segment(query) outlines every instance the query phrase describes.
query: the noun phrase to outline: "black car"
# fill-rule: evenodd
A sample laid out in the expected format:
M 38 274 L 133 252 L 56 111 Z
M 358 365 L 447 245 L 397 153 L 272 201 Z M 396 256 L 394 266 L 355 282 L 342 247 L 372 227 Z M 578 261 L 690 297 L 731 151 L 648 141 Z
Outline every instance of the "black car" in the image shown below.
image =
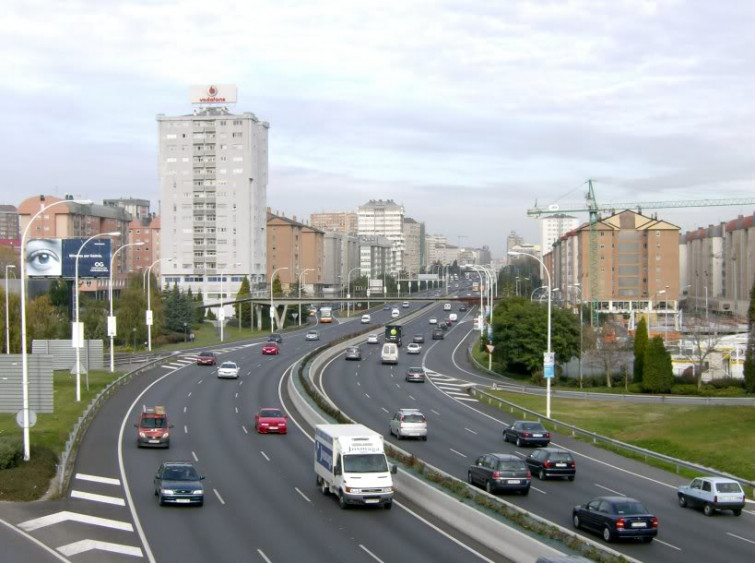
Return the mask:
M 526 445 L 547 446 L 550 441 L 550 434 L 541 423 L 529 421 L 516 421 L 503 431 L 503 437 L 505 442 L 512 441 L 519 447 Z
M 440 329 L 434 329 L 432 332 L 432 340 L 440 340 L 444 339 L 444 331 Z
M 158 497 L 160 505 L 170 504 L 192 504 L 203 505 L 204 497 L 204 488 L 201 482 L 205 477 L 199 474 L 190 462 L 181 461 L 163 462 L 159 467 L 154 479 L 154 494 Z
M 467 311 L 467 306 L 463 304 L 461 304 L 458 309 L 459 312 L 463 312 Z
M 345 355 L 345 360 L 354 360 L 358 361 L 361 360 L 361 350 L 359 347 L 353 346 L 348 348 L 347 349 Z
M 537 474 L 540 480 L 544 480 L 550 477 L 567 477 L 570 482 L 574 480 L 576 472 L 576 466 L 575 461 L 570 452 L 558 448 L 546 447 L 533 451 L 525 460 L 525 462 L 531 470 L 533 474 Z
M 531 483 L 531 473 L 524 462 L 517 456 L 509 454 L 497 453 L 491 453 L 479 457 L 474 464 L 468 468 L 468 483 L 475 485 L 483 486 L 489 494 L 498 491 L 516 491 L 524 495 L 528 494 Z
M 444 321 L 439 321 L 437 325 L 441 330 L 446 331 L 448 330 L 449 326 L 448 322 Z
M 423 334 L 415 334 L 413 337 L 412 341 L 415 343 L 420 343 L 420 344 L 425 342 L 425 338 Z
M 603 539 L 608 542 L 621 538 L 639 539 L 646 543 L 651 542 L 658 532 L 658 521 L 640 501 L 627 497 L 598 497 L 585 504 L 574 507 L 572 516 L 574 528 L 584 528 L 602 534 Z
M 282 343 L 282 335 L 281 335 L 277 333 L 273 333 L 268 336 L 267 342 L 271 342 Z

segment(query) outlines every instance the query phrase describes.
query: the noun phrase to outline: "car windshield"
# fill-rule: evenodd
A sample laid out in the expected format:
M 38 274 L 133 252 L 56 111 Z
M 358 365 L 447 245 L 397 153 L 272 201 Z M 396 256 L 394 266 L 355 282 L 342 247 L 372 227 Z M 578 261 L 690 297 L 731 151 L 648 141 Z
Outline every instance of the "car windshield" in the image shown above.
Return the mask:
M 236 364 L 226 362 L 221 365 L 221 368 L 231 369 L 235 369 L 237 367 Z
M 636 501 L 631 502 L 619 502 L 614 505 L 614 512 L 617 514 L 627 515 L 630 514 L 646 514 L 649 512 L 644 505 Z
M 551 461 L 562 462 L 568 462 L 572 461 L 571 455 L 566 452 L 552 452 L 549 458 Z
M 385 455 L 381 454 L 353 454 L 343 456 L 344 464 L 344 472 L 351 473 L 363 473 L 386 472 L 388 471 Z
M 741 493 L 742 490 L 739 484 L 735 482 L 724 482 L 722 483 L 717 483 L 716 486 L 717 491 L 723 493 Z
M 523 462 L 516 460 L 508 460 L 506 461 L 499 461 L 497 467 L 498 470 L 509 471 L 521 470 L 526 468 Z
M 212 353 L 208 352 L 201 352 L 200 355 L 202 357 L 212 357 L 213 355 Z
M 545 429 L 541 424 L 537 423 L 523 423 L 521 426 L 522 429 L 528 431 L 545 431 Z
M 161 417 L 157 418 L 153 417 L 147 417 L 142 420 L 141 426 L 144 428 L 165 428 L 166 424 L 165 418 Z
M 260 416 L 263 417 L 269 417 L 282 418 L 283 416 L 282 412 L 278 409 L 264 409 L 260 411 Z
M 403 417 L 403 422 L 412 423 L 422 423 L 425 419 L 423 415 L 419 413 L 413 413 L 411 414 L 405 414 Z
M 193 481 L 198 480 L 198 475 L 195 469 L 191 466 L 175 466 L 175 467 L 167 467 L 163 475 L 163 479 L 167 480 L 182 481 Z

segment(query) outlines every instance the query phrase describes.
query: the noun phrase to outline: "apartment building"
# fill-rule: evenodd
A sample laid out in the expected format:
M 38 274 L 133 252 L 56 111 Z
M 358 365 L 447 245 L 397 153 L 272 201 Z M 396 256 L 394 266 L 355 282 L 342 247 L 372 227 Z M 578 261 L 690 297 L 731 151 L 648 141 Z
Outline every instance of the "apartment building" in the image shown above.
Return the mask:
M 579 220 L 575 217 L 560 213 L 555 215 L 546 216 L 540 219 L 541 241 L 541 245 L 545 253 L 549 252 L 553 244 L 561 237 L 565 234 L 575 229 L 579 226 Z
M 202 291 L 206 302 L 219 301 L 221 286 L 225 300 L 236 294 L 244 277 L 248 277 L 253 289 L 265 286 L 267 271 L 267 218 L 266 195 L 268 179 L 268 138 L 269 124 L 249 112 L 233 114 L 225 104 L 236 102 L 236 87 L 225 85 L 192 88 L 191 102 L 197 106 L 191 114 L 176 116 L 157 115 L 159 142 L 158 160 L 160 191 L 160 231 L 161 285 L 176 285 L 182 290 Z
M 19 224 L 18 209 L 12 205 L 0 205 L 0 240 L 19 240 L 21 235 L 19 228 Z
M 383 237 L 391 241 L 392 246 L 391 251 L 392 255 L 389 261 L 392 265 L 389 274 L 396 274 L 404 268 L 403 260 L 405 251 L 405 238 L 403 229 L 404 215 L 404 207 L 391 200 L 371 200 L 366 204 L 359 206 L 357 214 L 357 228 L 359 237 Z
M 129 243 L 135 243 L 140 242 L 144 244 L 132 246 L 131 249 L 129 269 L 135 272 L 145 272 L 151 267 L 151 272 L 159 281 L 160 277 L 161 261 L 160 244 L 160 218 L 155 216 L 148 216 L 138 219 L 134 219 L 129 226 Z
M 405 243 L 405 249 L 403 262 L 404 266 L 404 271 L 416 274 L 426 266 L 425 257 L 425 226 L 423 222 L 419 222 L 412 218 L 406 217 L 403 224 L 403 228 Z
M 399 270 L 393 261 L 396 256 L 394 242 L 385 237 L 377 236 L 359 236 L 360 265 L 359 275 L 363 276 L 367 276 L 371 279 L 382 279 L 387 274 L 397 273 Z
M 267 276 L 269 280 L 279 279 L 284 291 L 289 291 L 292 285 L 301 282 L 302 287 L 310 294 L 318 293 L 321 289 L 324 260 L 324 232 L 309 225 L 297 221 L 295 216 L 288 218 L 278 212 L 273 213 L 268 209 L 267 218 Z
M 132 198 L 116 198 L 112 199 L 103 199 L 103 205 L 111 207 L 118 207 L 126 210 L 131 215 L 133 219 L 140 219 L 150 217 L 151 213 L 149 200 Z
M 360 268 L 360 244 L 358 236 L 341 232 L 331 231 L 324 231 L 323 240 L 323 264 L 322 275 L 323 293 L 329 296 L 340 292 L 342 288 L 346 286 L 346 279 L 349 272 L 354 268 Z
M 357 214 L 353 212 L 329 212 L 327 213 L 314 213 L 310 215 L 310 225 L 315 228 L 324 231 L 332 231 L 350 234 L 356 234 L 358 229 L 357 220 Z

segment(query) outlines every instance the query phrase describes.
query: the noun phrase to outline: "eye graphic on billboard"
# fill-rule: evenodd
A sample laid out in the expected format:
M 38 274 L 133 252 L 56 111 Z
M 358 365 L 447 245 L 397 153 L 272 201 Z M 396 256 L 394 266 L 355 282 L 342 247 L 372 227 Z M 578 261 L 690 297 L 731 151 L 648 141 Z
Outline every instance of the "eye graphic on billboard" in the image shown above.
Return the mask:
M 86 240 L 81 238 L 69 239 L 51 238 L 53 239 L 30 239 L 25 246 L 26 275 L 31 278 L 75 278 L 76 272 L 76 255 L 80 253 L 78 261 L 79 278 L 88 278 L 109 277 L 109 270 L 111 254 L 111 239 L 97 239 L 89 241 L 85 247 L 81 248 Z
M 26 275 L 29 277 L 60 277 L 62 272 L 62 264 L 63 256 L 61 239 L 30 239 L 25 246 Z

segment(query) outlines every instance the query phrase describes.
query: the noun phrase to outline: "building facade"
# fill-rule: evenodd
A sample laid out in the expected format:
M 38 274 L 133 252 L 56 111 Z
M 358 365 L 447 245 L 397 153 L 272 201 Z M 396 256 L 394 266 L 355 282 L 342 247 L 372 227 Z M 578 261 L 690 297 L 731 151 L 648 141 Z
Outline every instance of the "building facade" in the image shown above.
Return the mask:
M 310 215 L 310 222 L 311 226 L 323 231 L 332 231 L 350 234 L 357 234 L 357 214 L 353 212 L 333 212 L 331 213 L 315 213 Z
M 323 236 L 324 242 L 322 280 L 324 294 L 330 296 L 340 292 L 345 285 L 346 276 L 354 267 L 360 267 L 359 239 L 354 235 L 333 231 L 325 231 Z
M 552 245 L 563 235 L 575 229 L 579 226 L 579 220 L 575 217 L 563 214 L 554 214 L 540 219 L 541 225 L 541 245 L 544 253 L 550 252 Z
M 129 227 L 129 242 L 134 243 L 141 242 L 141 245 L 131 247 L 129 270 L 136 272 L 145 272 L 151 267 L 151 272 L 159 281 L 160 277 L 161 256 L 160 249 L 160 217 L 147 216 L 140 219 L 133 219 Z
M 179 116 L 157 115 L 159 142 L 160 221 L 161 285 L 176 285 L 182 290 L 202 291 L 206 303 L 219 301 L 221 288 L 225 299 L 236 294 L 244 277 L 248 277 L 253 291 L 264 291 L 266 280 L 267 221 L 266 194 L 268 179 L 268 123 L 257 118 L 253 113 L 233 114 L 225 107 L 212 105 L 196 108 L 192 114 Z
M 267 234 L 267 278 L 272 281 L 274 272 L 275 278 L 279 279 L 284 291 L 289 291 L 292 285 L 298 284 L 301 279 L 301 285 L 310 295 L 319 292 L 321 288 L 324 259 L 324 232 L 297 221 L 296 217 L 288 218 L 281 214 L 268 211 Z
M 406 272 L 410 272 L 415 274 L 419 273 L 421 269 L 425 267 L 425 224 L 408 217 L 404 219 L 403 227 L 405 242 L 405 250 L 403 262 L 404 264 L 403 268 Z
M 19 228 L 19 222 L 18 209 L 12 205 L 0 205 L 0 239 L 5 240 L 19 240 L 21 235 Z
M 359 239 L 360 260 L 359 265 L 359 276 L 367 276 L 371 279 L 384 278 L 386 274 L 400 271 L 392 261 L 395 256 L 394 248 L 394 243 L 385 237 L 375 236 L 372 237 L 360 236 Z
M 358 221 L 358 236 L 363 237 L 383 237 L 391 241 L 392 247 L 391 251 L 392 255 L 389 261 L 392 265 L 392 269 L 387 273 L 396 274 L 403 269 L 403 259 L 405 251 L 405 240 L 403 228 L 404 216 L 404 207 L 397 204 L 392 200 L 371 200 L 366 204 L 359 206 L 357 215 Z

